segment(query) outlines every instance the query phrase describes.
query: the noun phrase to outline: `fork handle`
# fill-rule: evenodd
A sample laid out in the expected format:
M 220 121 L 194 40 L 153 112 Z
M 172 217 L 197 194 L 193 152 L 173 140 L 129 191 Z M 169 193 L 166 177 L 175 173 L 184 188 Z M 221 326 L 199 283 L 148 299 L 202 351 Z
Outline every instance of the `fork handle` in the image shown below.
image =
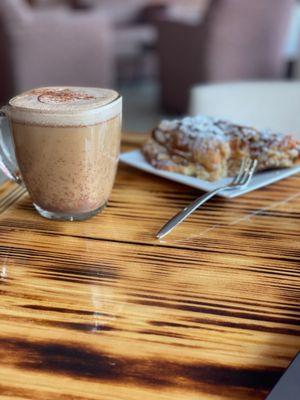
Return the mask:
M 207 201 L 220 192 L 225 188 L 221 187 L 203 195 L 198 198 L 193 202 L 178 213 L 165 224 L 157 234 L 156 237 L 160 239 L 167 235 L 172 230 L 178 225 L 182 222 L 191 214 L 202 205 Z

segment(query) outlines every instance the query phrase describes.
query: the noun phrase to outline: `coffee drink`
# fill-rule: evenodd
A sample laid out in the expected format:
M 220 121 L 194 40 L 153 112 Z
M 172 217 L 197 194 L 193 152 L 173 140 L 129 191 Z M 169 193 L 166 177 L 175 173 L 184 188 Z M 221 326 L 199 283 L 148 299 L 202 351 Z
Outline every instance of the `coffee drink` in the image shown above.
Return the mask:
M 12 99 L 7 113 L 10 117 L 17 159 L 24 182 L 38 211 L 45 217 L 60 219 L 84 219 L 98 212 L 107 202 L 111 192 L 116 171 L 119 153 L 121 126 L 121 114 L 122 104 L 120 96 L 115 91 L 102 89 L 56 87 L 36 89 L 22 94 Z

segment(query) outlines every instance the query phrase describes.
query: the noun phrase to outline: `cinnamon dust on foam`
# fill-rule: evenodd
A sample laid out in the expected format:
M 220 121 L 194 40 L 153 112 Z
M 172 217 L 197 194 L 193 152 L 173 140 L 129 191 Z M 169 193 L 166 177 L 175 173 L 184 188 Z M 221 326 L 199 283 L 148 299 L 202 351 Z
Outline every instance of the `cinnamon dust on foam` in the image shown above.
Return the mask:
M 48 101 L 60 103 L 65 103 L 72 102 L 76 100 L 92 100 L 96 99 L 96 97 L 83 93 L 73 91 L 69 89 L 58 90 L 48 89 L 35 89 L 31 91 L 31 94 L 36 95 L 39 102 L 44 103 Z

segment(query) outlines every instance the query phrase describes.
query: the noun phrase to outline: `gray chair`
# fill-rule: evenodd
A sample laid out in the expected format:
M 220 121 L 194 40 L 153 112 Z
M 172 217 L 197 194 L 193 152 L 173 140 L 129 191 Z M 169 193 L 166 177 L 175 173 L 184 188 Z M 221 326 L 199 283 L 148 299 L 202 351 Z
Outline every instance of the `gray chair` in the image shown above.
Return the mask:
M 197 25 L 174 21 L 164 21 L 159 26 L 159 35 L 158 44 L 162 93 L 162 104 L 164 109 L 170 112 L 181 113 L 186 111 L 188 102 L 189 89 L 195 84 L 213 82 L 256 79 L 275 79 L 283 76 L 285 65 L 285 60 L 283 54 L 283 47 L 294 0 L 253 0 L 249 1 L 237 0 L 211 0 L 206 16 Z
M 0 7 L 0 93 L 0 104 L 5 103 L 11 96 L 30 88 L 47 85 L 75 85 L 105 87 L 111 87 L 114 83 L 114 71 L 115 63 L 113 30 L 110 25 L 110 21 L 105 14 L 97 12 L 86 12 L 74 11 L 68 8 L 38 9 L 31 8 L 25 0 L 0 0 Z

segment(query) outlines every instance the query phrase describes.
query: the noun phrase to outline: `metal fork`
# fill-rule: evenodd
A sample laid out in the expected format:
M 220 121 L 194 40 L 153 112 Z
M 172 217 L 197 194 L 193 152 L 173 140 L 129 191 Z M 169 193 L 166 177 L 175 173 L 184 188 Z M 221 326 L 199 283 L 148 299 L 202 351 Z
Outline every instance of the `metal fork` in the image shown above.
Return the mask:
M 223 191 L 235 189 L 240 189 L 244 188 L 248 185 L 251 180 L 256 168 L 257 164 L 257 160 L 252 160 L 249 158 L 245 158 L 242 162 L 239 172 L 233 180 L 228 184 L 224 186 L 218 188 L 198 198 L 192 203 L 186 207 L 165 224 L 157 234 L 156 236 L 159 240 L 169 233 L 178 225 L 182 222 L 191 214 L 198 208 L 211 198 L 217 194 Z

